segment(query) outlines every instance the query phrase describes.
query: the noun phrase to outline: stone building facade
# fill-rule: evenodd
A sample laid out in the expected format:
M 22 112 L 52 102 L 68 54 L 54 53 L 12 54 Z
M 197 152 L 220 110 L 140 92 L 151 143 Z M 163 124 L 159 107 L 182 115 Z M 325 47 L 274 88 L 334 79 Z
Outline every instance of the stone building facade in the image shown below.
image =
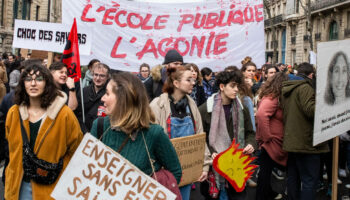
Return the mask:
M 350 39 L 350 0 L 317 0 L 311 5 L 313 29 L 313 38 L 315 42 L 314 44 L 314 48 L 317 52 L 317 43 L 326 41 L 339 40 Z
M 276 16 L 269 20 L 265 13 L 265 30 L 266 52 L 266 61 L 271 62 L 272 59 L 273 45 L 277 45 L 277 62 L 295 65 L 304 62 L 309 62 L 309 52 L 312 50 L 317 53 L 317 43 L 322 42 L 336 40 L 350 39 L 350 0 L 311 0 L 309 8 L 306 3 L 307 0 L 270 0 L 269 9 L 278 15 L 278 7 L 283 8 L 283 12 L 280 11 L 279 15 Z M 312 49 L 310 45 L 310 36 L 307 27 L 307 20 L 306 11 L 310 9 L 311 11 L 312 39 Z M 276 28 L 277 40 L 273 43 L 271 40 L 271 22 Z
M 286 4 L 286 0 L 271 0 L 273 1 L 268 1 L 269 3 L 265 9 L 265 35 L 266 49 L 265 58 L 267 62 L 272 62 L 274 47 L 276 50 L 276 63 L 285 63 L 286 43 L 286 24 L 285 20 Z M 273 37 L 273 32 L 275 32 L 275 40 Z M 269 18 L 268 12 L 270 12 L 271 18 Z
M 0 0 L 0 53 L 9 52 L 17 53 L 12 47 L 13 32 L 14 24 L 14 20 L 16 19 L 31 20 L 35 21 L 52 22 L 61 22 L 61 0 Z

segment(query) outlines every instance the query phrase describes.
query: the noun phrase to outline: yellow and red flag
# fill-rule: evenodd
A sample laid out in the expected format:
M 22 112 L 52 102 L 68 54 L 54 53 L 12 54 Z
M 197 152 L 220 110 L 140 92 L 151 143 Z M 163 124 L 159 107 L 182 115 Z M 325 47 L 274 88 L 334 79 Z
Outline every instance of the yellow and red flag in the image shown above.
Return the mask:
M 213 166 L 215 170 L 229 182 L 234 188 L 238 193 L 244 190 L 247 181 L 255 171 L 253 170 L 259 166 L 250 164 L 257 158 L 249 156 L 243 153 L 243 149 L 239 149 L 239 144 L 236 144 L 234 139 L 230 147 L 216 156 L 213 162 Z
M 63 52 L 62 59 L 61 61 L 67 65 L 68 74 L 68 78 L 69 77 L 73 78 L 75 82 L 78 82 L 81 77 L 80 59 L 79 52 L 78 34 L 77 29 L 76 19 L 74 17 L 74 20 L 70 33 L 68 37 L 67 43 Z

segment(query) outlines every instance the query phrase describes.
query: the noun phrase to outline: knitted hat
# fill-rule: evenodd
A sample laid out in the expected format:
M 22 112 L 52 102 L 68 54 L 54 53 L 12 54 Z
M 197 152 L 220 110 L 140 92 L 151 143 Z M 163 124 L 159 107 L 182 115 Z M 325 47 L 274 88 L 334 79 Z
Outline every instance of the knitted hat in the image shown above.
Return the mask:
M 183 63 L 183 57 L 181 56 L 179 52 L 174 49 L 169 50 L 166 54 L 165 57 L 163 64 L 168 64 L 173 62 L 177 62 L 178 61 Z

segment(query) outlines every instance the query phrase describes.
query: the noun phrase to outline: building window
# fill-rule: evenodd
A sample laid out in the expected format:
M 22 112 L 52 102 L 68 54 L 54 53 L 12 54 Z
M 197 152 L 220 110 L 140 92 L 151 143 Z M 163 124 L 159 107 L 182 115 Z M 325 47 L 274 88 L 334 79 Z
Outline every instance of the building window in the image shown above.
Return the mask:
M 30 18 L 30 9 L 31 5 L 30 0 L 22 0 L 22 19 L 25 20 L 29 20 Z
M 295 65 L 296 63 L 296 50 L 292 50 L 292 64 Z
M 269 49 L 269 44 L 268 46 L 269 42 L 269 32 L 267 32 L 266 35 L 266 49 Z
M 296 36 L 297 34 L 297 29 L 296 25 L 291 25 L 291 36 Z
M 280 7 L 280 5 L 278 5 L 277 14 L 278 16 L 281 12 Z
M 336 21 L 332 21 L 330 25 L 329 34 L 329 40 L 337 40 L 338 38 L 338 26 Z
M 0 4 L 1 8 L 0 13 L 1 11 L 0 16 L 0 26 L 4 26 L 4 13 L 5 9 L 4 8 L 5 4 L 5 0 L 1 0 L 1 6 Z
M 13 25 L 14 27 L 14 22 L 16 18 L 17 20 L 18 12 L 18 3 L 19 5 L 18 0 L 14 0 L 13 9 Z
M 295 13 L 299 13 L 299 4 L 300 2 L 299 1 L 301 0 L 295 0 Z
M 40 6 L 36 6 L 36 13 L 35 20 L 38 21 L 39 21 L 39 16 L 40 12 L 39 14 L 40 10 Z
M 350 11 L 348 11 L 347 14 L 347 29 L 350 29 Z
M 321 21 L 318 17 L 316 25 L 316 33 L 320 33 L 321 31 Z

